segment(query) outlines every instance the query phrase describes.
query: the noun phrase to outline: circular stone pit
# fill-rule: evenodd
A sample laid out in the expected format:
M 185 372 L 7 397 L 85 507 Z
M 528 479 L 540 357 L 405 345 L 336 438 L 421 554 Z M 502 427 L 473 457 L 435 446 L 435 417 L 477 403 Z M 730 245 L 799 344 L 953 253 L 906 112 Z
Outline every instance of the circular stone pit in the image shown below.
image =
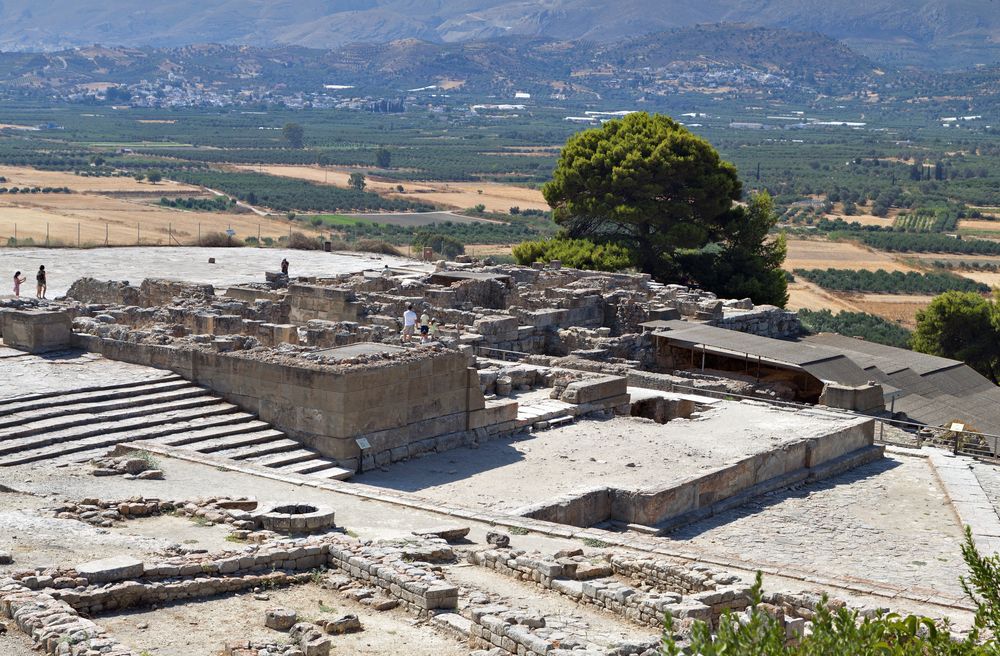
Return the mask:
M 255 515 L 255 522 L 260 528 L 278 533 L 293 534 L 313 533 L 335 527 L 335 511 L 329 507 L 309 504 L 279 504 L 266 508 Z

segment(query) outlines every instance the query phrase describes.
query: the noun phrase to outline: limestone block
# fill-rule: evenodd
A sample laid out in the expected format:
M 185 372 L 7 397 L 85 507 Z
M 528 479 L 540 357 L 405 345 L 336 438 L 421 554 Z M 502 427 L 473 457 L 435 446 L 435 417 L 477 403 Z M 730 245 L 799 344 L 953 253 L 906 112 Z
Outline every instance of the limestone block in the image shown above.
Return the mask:
M 599 400 L 627 394 L 627 379 L 622 376 L 608 376 L 595 379 L 574 382 L 569 384 L 560 399 L 566 402 L 577 404 L 591 403 Z
M 35 353 L 70 349 L 72 334 L 72 320 L 67 312 L 54 312 L 35 310 L 9 310 L 0 311 L 0 325 L 3 331 L 3 339 L 6 346 Z
M 422 537 L 437 537 L 443 539 L 448 542 L 453 542 L 461 539 L 468 535 L 470 531 L 470 527 L 457 525 L 449 525 L 411 531 L 414 535 Z
M 265 626 L 272 629 L 280 631 L 288 631 L 297 622 L 297 613 L 293 610 L 282 608 L 272 608 L 265 611 Z
M 106 583 L 133 579 L 141 576 L 144 572 L 144 566 L 142 561 L 129 556 L 115 556 L 107 558 L 91 561 L 75 566 L 77 572 L 91 583 Z

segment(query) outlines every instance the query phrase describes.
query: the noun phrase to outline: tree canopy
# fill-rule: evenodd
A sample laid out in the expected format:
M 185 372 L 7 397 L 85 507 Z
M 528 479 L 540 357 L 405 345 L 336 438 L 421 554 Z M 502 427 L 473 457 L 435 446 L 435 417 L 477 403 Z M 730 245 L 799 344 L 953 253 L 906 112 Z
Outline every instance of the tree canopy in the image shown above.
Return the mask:
M 996 302 L 973 292 L 950 291 L 936 297 L 926 308 L 917 312 L 917 328 L 913 335 L 911 347 L 916 351 L 963 361 L 997 384 L 1000 371 L 1000 311 Z
M 785 279 L 778 269 L 784 258 L 784 242 L 764 243 L 768 232 L 776 220 L 770 198 L 763 194 L 747 208 L 733 206 L 743 193 L 735 166 L 723 160 L 711 145 L 667 116 L 635 113 L 572 136 L 563 149 L 552 179 L 542 191 L 566 237 L 621 244 L 631 252 L 635 265 L 661 280 L 691 279 L 716 292 L 739 296 L 751 296 L 755 301 L 782 304 L 786 301 Z M 694 251 L 701 251 L 698 257 L 690 257 Z
M 285 124 L 282 130 L 282 135 L 292 148 L 302 148 L 304 145 L 304 129 L 300 124 L 291 122 Z
M 644 270 L 658 276 L 671 274 L 676 268 L 674 257 L 677 248 L 700 248 L 719 235 L 734 201 L 741 197 L 741 185 L 734 166 L 723 161 L 708 142 L 694 135 L 668 116 L 633 113 L 621 119 L 607 122 L 600 128 L 581 132 L 571 137 L 562 151 L 551 181 L 544 186 L 543 195 L 553 209 L 554 220 L 565 228 L 570 237 L 594 237 L 610 239 L 626 245 L 636 253 L 637 264 Z
M 680 254 L 679 258 L 689 276 L 701 286 L 723 297 L 738 298 L 750 297 L 755 303 L 784 306 L 788 299 L 786 275 L 781 268 L 787 252 L 784 234 L 768 242 L 768 233 L 778 221 L 770 194 L 765 191 L 751 197 L 746 206 L 736 206 L 731 210 L 729 219 L 725 221 L 720 241 L 689 255 Z

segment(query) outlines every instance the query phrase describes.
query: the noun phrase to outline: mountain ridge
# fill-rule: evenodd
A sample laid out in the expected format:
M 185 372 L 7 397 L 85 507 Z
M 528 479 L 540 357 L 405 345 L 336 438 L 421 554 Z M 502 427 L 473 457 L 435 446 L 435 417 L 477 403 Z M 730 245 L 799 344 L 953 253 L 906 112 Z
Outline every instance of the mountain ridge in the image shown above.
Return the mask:
M 614 4 L 595 0 L 449 0 L 198 0 L 175 0 L 166 3 L 137 5 L 130 0 L 47 0 L 45 12 L 32 0 L 1 0 L 0 5 L 0 50 L 55 50 L 97 43 L 126 46 L 173 47 L 205 42 L 267 46 L 292 45 L 328 49 L 358 42 L 382 43 L 411 37 L 438 44 L 518 36 L 611 43 L 635 36 L 699 24 L 734 23 L 818 33 L 837 39 L 880 63 L 938 67 L 963 67 L 1000 62 L 1000 7 L 995 0 L 920 0 L 904 5 L 895 0 L 870 0 L 862 5 L 850 0 L 705 0 L 694 5 L 678 0 L 620 0 Z

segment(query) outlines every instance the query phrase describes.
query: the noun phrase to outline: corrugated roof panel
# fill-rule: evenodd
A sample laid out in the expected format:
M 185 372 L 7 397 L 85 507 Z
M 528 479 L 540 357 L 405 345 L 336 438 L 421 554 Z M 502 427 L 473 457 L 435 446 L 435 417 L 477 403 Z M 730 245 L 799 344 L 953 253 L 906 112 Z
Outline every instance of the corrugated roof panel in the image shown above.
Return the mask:
M 668 321 L 669 328 L 653 333 L 658 336 L 678 343 L 682 342 L 689 345 L 703 345 L 759 356 L 777 361 L 796 365 L 823 360 L 843 355 L 837 351 L 820 346 L 796 341 L 779 340 L 715 327 L 678 320 Z
M 864 385 L 872 378 L 856 364 L 845 356 L 840 356 L 826 360 L 801 365 L 804 370 L 823 382 L 833 382 L 846 385 Z
M 926 374 L 923 378 L 942 390 L 955 396 L 997 389 L 990 381 L 966 365 L 957 365 L 950 368 L 940 370 Z
M 836 348 L 890 361 L 904 365 L 921 375 L 941 369 L 949 368 L 962 363 L 955 360 L 927 354 L 830 333 L 822 333 L 802 338 L 804 342 L 832 348 Z

